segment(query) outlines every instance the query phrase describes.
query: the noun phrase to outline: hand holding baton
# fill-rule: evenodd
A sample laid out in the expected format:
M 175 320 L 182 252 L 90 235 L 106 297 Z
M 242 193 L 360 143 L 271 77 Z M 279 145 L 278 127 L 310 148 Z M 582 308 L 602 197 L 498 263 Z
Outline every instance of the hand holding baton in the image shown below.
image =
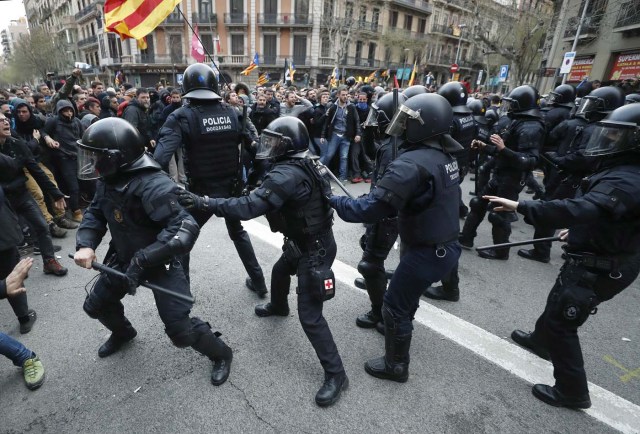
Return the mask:
M 189 295 L 181 294 L 176 292 L 159 286 L 148 282 L 142 282 L 140 286 L 169 295 L 174 297 L 191 303 L 195 303 L 195 298 Z M 106 273 L 108 275 L 120 278 L 124 280 L 128 280 L 126 274 L 100 263 L 92 261 L 91 265 L 94 270 Z M 74 254 L 68 254 L 69 258 L 74 259 Z
M 346 188 L 340 181 L 331 171 L 330 169 L 323 164 L 318 160 L 315 160 L 315 163 L 319 171 L 322 176 L 329 175 L 338 185 L 349 198 L 353 199 L 355 198 Z

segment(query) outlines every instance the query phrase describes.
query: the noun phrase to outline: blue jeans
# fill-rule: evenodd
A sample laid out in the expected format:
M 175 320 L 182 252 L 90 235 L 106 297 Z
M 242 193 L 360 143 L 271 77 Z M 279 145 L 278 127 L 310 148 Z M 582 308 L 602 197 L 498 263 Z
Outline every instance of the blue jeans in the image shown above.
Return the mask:
M 15 339 L 1 332 L 0 333 L 0 354 L 1 354 L 12 360 L 12 361 L 15 366 L 22 367 L 26 360 L 33 357 L 34 353 L 25 347 L 25 346 Z
M 444 244 L 444 257 L 435 247 L 421 246 L 405 246 L 399 264 L 394 273 L 384 297 L 384 304 L 391 312 L 397 324 L 398 335 L 410 335 L 413 329 L 412 321 L 419 304 L 420 297 L 425 289 L 433 283 L 444 279 L 457 263 L 461 253 L 461 248 L 457 241 Z
M 334 133 L 331 138 L 326 149 L 324 149 L 324 145 L 321 149 L 321 155 L 320 162 L 323 164 L 328 166 L 336 152 L 339 148 L 339 156 L 340 160 L 339 165 L 339 179 L 342 180 L 347 179 L 347 170 L 348 158 L 350 143 L 350 139 L 344 135 L 341 137 Z

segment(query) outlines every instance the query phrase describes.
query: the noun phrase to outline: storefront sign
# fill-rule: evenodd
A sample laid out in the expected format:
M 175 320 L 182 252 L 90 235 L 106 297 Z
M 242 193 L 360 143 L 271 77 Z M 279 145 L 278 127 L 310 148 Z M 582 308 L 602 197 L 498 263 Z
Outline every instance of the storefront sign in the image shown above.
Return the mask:
M 589 56 L 585 57 L 580 57 L 575 59 L 572 66 L 571 70 L 567 78 L 567 82 L 579 82 L 586 78 L 590 75 L 593 65 L 595 56 Z
M 640 75 L 640 51 L 623 53 L 615 55 L 613 64 L 609 78 L 611 80 L 619 80 L 634 79 Z

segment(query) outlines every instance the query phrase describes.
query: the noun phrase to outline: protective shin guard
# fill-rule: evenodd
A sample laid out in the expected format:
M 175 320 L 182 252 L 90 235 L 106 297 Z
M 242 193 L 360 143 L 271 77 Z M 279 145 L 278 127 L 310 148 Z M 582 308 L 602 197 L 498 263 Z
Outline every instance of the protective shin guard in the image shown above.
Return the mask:
M 398 335 L 396 322 L 388 308 L 383 305 L 382 312 L 385 329 L 385 356 L 375 359 L 370 360 L 365 363 L 365 371 L 369 374 L 377 378 L 385 379 L 403 383 L 408 380 L 409 373 L 408 369 L 409 361 L 409 352 L 412 334 Z
M 508 243 L 511 232 L 510 226 L 506 227 L 495 225 L 493 225 L 492 230 L 492 235 L 494 243 L 497 244 Z M 494 249 L 497 258 L 502 259 L 508 259 L 509 257 L 510 248 L 502 248 L 500 249 Z
M 197 341 L 192 346 L 193 349 L 206 356 L 213 362 L 213 369 L 211 375 L 211 381 L 213 385 L 218 386 L 224 383 L 227 379 L 230 373 L 230 368 L 233 357 L 232 350 L 216 335 L 209 331 L 201 335 Z
M 261 290 L 263 288 L 266 290 L 264 275 L 262 270 L 258 262 L 248 234 L 244 233 L 240 239 L 233 241 L 236 249 L 246 271 L 255 286 Z

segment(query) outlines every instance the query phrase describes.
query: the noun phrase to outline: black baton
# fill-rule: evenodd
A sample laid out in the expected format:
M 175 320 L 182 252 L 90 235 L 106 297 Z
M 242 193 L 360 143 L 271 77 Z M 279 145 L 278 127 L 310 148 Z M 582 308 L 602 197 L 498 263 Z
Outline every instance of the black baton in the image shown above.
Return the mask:
M 173 291 L 148 282 L 143 282 L 145 283 L 140 283 L 140 286 L 163 293 L 188 302 L 195 303 L 195 298 L 191 296 L 178 293 Z M 100 263 L 92 261 L 91 265 L 93 269 L 114 276 L 118 277 L 122 279 L 127 279 L 126 274 Z M 74 259 L 74 254 L 68 254 L 69 258 Z
M 475 248 L 476 251 L 482 251 L 491 249 L 512 247 L 525 245 L 538 243 L 543 242 L 550 242 L 561 241 L 561 237 L 553 236 L 555 237 L 550 237 L 534 239 L 516 242 L 498 244 L 478 247 Z

